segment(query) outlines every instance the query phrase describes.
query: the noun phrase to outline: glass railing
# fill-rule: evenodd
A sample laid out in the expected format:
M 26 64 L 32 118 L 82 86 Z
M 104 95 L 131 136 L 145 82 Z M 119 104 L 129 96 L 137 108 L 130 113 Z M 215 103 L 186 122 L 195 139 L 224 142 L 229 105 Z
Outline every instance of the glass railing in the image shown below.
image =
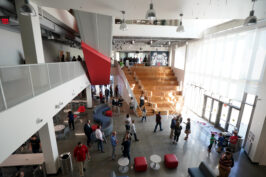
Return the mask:
M 124 82 L 126 87 L 127 92 L 128 90 L 129 96 L 129 97 L 133 97 L 134 103 L 134 109 L 135 111 L 138 107 L 138 103 L 135 96 L 125 75 L 120 66 L 119 64 L 118 66 L 118 71 Z
M 0 112 L 18 104 L 29 99 L 33 97 L 41 94 L 49 90 L 75 78 L 84 74 L 86 74 L 80 62 L 66 62 L 62 63 L 57 63 L 35 64 L 26 65 L 8 66 L 0 66 Z

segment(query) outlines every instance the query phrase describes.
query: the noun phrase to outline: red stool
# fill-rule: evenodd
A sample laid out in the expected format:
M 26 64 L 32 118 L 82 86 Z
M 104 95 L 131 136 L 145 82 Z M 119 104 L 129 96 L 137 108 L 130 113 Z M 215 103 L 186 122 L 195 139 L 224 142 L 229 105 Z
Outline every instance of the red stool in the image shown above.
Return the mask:
M 109 110 L 105 112 L 105 115 L 109 117 L 112 117 L 112 112 L 113 111 Z
M 147 162 L 145 157 L 137 157 L 135 158 L 134 159 L 134 165 L 135 171 L 140 172 L 146 171 L 147 169 Z
M 85 106 L 79 106 L 78 110 L 77 111 L 77 112 L 84 113 L 85 111 Z
M 165 166 L 168 168 L 177 168 L 178 164 L 178 160 L 175 154 L 166 154 L 164 157 Z
M 96 130 L 98 126 L 94 124 L 94 125 L 91 126 L 93 132 L 94 131 Z

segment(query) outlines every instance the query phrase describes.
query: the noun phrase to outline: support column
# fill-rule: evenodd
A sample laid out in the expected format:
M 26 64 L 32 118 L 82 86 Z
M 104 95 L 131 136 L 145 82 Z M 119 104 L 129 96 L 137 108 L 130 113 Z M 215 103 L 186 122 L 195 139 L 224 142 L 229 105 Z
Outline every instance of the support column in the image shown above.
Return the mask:
M 53 120 L 52 118 L 39 130 L 39 134 L 41 142 L 42 150 L 44 155 L 46 170 L 47 174 L 55 174 L 57 173 L 59 168 L 58 157 L 58 150 L 55 133 Z
M 19 11 L 20 7 L 24 4 L 24 0 L 15 0 L 17 12 L 20 28 L 22 41 L 24 54 L 25 58 L 26 64 L 43 63 L 45 63 L 43 48 L 42 38 L 38 12 L 38 6 L 34 3 L 30 2 L 30 3 L 35 10 L 37 14 L 36 16 L 27 16 L 21 15 Z
M 91 89 L 91 85 L 89 85 L 86 89 L 87 103 L 87 108 L 92 108 L 92 100 Z

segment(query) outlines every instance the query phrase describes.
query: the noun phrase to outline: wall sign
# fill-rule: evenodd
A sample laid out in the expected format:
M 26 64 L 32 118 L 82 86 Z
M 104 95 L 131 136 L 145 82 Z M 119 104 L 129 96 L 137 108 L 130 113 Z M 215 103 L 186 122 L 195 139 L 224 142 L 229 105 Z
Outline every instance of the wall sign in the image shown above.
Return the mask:
M 167 66 L 168 64 L 169 52 L 167 51 L 154 51 L 156 52 L 151 52 L 151 65 L 154 66 Z

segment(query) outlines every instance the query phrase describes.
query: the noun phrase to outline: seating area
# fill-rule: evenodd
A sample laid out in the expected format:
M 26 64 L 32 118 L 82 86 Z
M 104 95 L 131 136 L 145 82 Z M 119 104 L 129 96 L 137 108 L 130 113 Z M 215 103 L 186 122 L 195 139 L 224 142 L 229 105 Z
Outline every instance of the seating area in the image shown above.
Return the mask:
M 199 166 L 200 167 L 192 168 L 188 168 L 188 172 L 191 177 L 216 177 L 216 176 L 212 170 L 207 166 L 205 162 L 201 162 Z
M 153 115 L 160 111 L 163 115 L 176 114 L 181 112 L 183 105 L 183 101 L 182 92 L 178 90 L 179 86 L 178 80 L 174 74 L 174 73 L 170 67 L 148 67 L 136 65 L 132 67 L 124 67 L 123 70 L 126 76 L 136 98 L 139 101 L 142 93 L 144 93 L 145 99 L 145 106 L 147 111 L 147 115 Z M 137 115 L 140 116 L 141 114 L 141 109 L 137 109 Z
M 97 106 L 96 106 L 93 111 L 93 120 L 97 123 L 102 125 L 102 131 L 104 132 L 105 136 L 109 136 L 113 130 L 113 121 L 110 115 L 113 114 L 110 112 L 111 108 L 106 104 L 101 104 Z M 107 112 L 109 116 L 106 115 L 106 111 Z

